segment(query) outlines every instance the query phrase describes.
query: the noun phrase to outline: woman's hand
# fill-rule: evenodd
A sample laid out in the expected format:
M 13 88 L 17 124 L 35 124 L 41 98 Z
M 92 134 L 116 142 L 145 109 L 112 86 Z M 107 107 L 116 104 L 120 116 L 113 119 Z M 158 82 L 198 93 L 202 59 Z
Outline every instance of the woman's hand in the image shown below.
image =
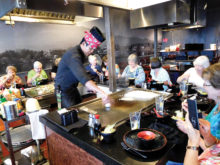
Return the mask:
M 208 121 L 204 119 L 199 119 L 200 128 L 200 132 L 203 137 L 208 136 L 206 135 L 210 134 L 210 125 L 209 121 Z
M 204 139 L 205 146 L 207 147 L 211 146 L 216 143 L 216 139 L 211 133 L 211 129 L 210 122 L 206 120 L 202 119 L 199 120 L 200 126 L 200 132 Z
M 190 76 L 190 74 L 184 74 L 182 80 L 188 81 L 188 80 Z
M 200 134 L 199 130 L 194 129 L 189 119 L 189 115 L 187 111 L 186 117 L 187 133 L 189 139 L 188 141 L 188 145 L 193 146 L 199 146 L 200 142 Z
M 184 133 L 187 134 L 187 126 L 185 121 L 179 120 L 178 120 L 176 124 L 179 130 L 180 130 Z
M 169 85 L 168 81 L 164 81 L 164 83 L 163 81 L 164 85 Z
M 182 103 L 182 109 L 184 109 L 187 113 L 188 111 L 188 104 L 186 100 L 185 99 Z
M 13 79 L 13 75 L 11 74 L 7 74 L 6 81 L 8 80 L 12 80 Z

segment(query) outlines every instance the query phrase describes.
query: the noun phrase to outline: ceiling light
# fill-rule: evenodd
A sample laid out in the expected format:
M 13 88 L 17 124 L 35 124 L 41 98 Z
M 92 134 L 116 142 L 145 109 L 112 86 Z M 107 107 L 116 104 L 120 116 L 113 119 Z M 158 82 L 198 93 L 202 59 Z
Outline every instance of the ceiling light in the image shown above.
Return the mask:
M 33 18 L 29 17 L 15 16 L 4 16 L 0 18 L 0 20 L 7 21 L 13 21 L 24 22 L 39 23 L 45 23 L 60 24 L 76 24 L 72 21 L 64 20 L 48 19 Z
M 171 1 L 169 0 L 128 0 L 128 8 L 132 9 L 133 10 L 140 8 L 141 8 L 154 5 L 161 3 L 168 2 L 166 1 Z

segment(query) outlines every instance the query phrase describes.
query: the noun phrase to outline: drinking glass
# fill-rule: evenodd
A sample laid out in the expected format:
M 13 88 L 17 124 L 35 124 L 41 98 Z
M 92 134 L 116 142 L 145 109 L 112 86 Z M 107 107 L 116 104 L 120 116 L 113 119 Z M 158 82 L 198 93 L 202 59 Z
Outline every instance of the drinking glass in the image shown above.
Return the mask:
M 140 121 L 141 115 L 141 111 L 136 111 L 138 112 L 133 112 L 129 114 L 131 127 L 131 130 L 139 129 L 140 127 Z
M 157 111 L 159 115 L 163 116 L 164 114 L 164 100 L 163 96 L 160 96 L 155 98 L 156 110 Z
M 180 89 L 183 97 L 187 94 L 188 90 L 188 86 L 186 82 L 182 82 L 180 85 Z

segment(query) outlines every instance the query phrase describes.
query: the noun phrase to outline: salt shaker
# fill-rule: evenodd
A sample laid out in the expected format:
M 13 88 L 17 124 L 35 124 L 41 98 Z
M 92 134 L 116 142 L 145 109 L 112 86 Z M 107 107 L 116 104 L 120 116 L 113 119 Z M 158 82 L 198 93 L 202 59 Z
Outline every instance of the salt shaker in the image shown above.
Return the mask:
M 93 114 L 89 114 L 88 126 L 94 128 L 94 115 Z

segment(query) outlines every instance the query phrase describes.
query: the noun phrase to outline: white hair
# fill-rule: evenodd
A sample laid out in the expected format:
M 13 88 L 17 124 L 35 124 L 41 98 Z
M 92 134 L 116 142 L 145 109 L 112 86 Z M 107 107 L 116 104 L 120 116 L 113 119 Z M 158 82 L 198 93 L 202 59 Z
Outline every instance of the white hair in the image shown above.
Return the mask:
M 135 54 L 130 54 L 128 58 L 128 61 L 132 61 L 136 63 L 138 62 L 137 57 Z
M 33 65 L 35 69 L 36 68 L 39 66 L 42 66 L 42 63 L 38 61 L 35 61 Z
M 88 58 L 90 64 L 91 63 L 95 60 L 96 60 L 96 56 L 92 55 L 91 54 Z
M 203 55 L 204 56 L 200 56 L 195 59 L 193 63 L 194 67 L 196 65 L 202 66 L 204 68 L 208 68 L 210 65 L 209 58 L 208 57 Z

